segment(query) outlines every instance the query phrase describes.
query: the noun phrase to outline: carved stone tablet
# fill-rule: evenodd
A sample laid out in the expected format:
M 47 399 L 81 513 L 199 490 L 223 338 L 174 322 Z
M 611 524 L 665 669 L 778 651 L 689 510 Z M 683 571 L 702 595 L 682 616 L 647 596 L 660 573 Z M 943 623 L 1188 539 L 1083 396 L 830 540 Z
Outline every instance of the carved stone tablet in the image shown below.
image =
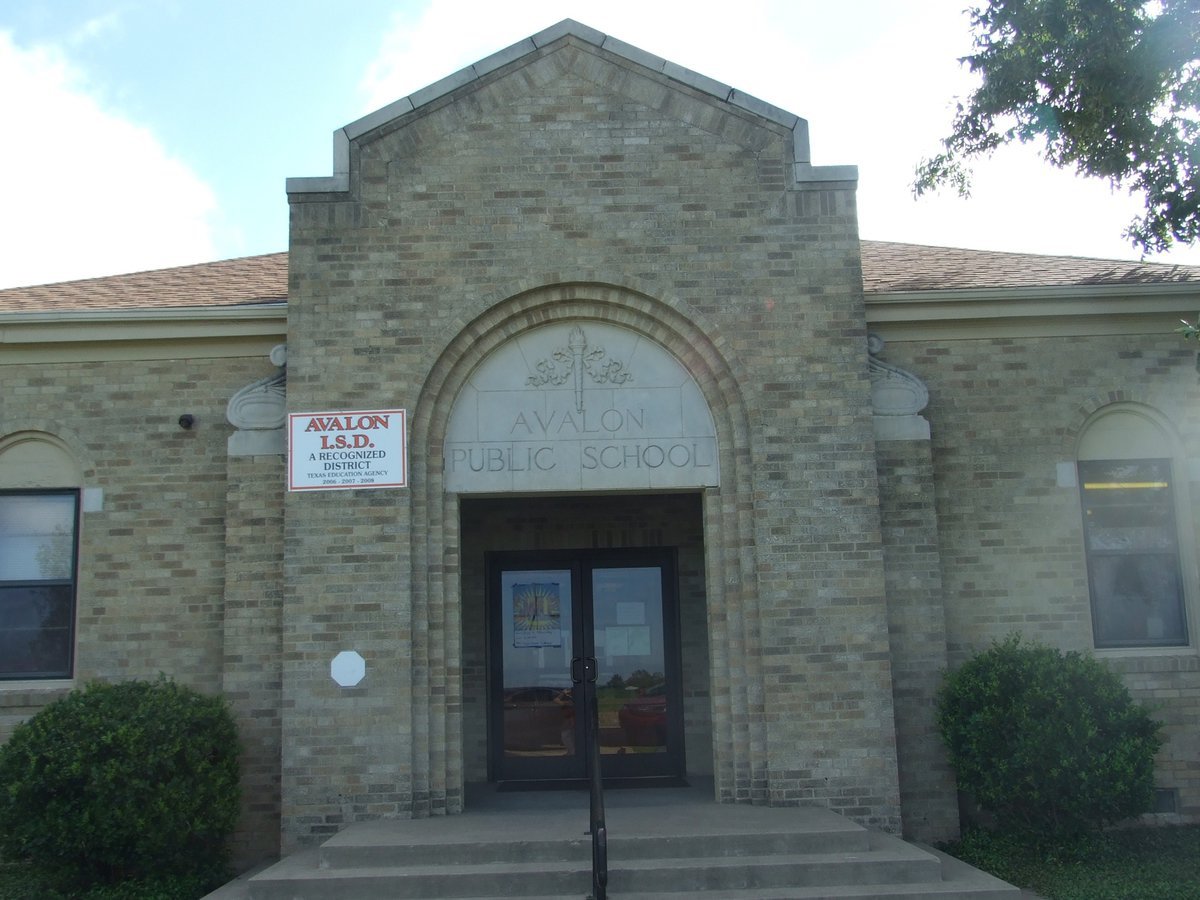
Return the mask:
M 719 484 L 716 433 L 712 415 L 694 379 L 672 355 L 653 340 L 618 326 L 589 321 L 558 323 L 532 330 L 500 346 L 477 368 L 459 394 L 452 409 L 444 451 L 445 485 L 452 492 L 553 491 L 705 487 Z

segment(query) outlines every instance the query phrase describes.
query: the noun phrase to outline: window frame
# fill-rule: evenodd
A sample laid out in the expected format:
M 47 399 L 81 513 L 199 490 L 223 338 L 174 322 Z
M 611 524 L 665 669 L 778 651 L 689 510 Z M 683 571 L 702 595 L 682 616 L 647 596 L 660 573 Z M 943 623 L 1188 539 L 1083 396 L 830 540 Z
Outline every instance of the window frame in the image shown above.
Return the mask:
M 43 586 L 68 587 L 67 634 L 68 650 L 65 669 L 52 671 L 7 673 L 0 669 L 0 684 L 31 681 L 73 680 L 77 647 L 77 618 L 80 542 L 80 534 L 82 519 L 82 489 L 77 488 L 0 488 L 0 497 L 21 496 L 46 497 L 71 496 L 73 503 L 70 572 L 68 578 L 38 579 L 0 579 L 0 589 Z
M 1076 463 L 1085 561 L 1087 570 L 1093 645 L 1098 650 L 1175 649 L 1190 646 L 1188 604 L 1180 527 L 1178 495 L 1174 461 L 1171 457 L 1124 457 L 1077 459 Z M 1110 597 L 1101 595 L 1098 587 L 1103 560 L 1158 559 L 1168 561 L 1174 596 L 1163 596 L 1159 608 L 1171 607 L 1172 636 L 1156 639 L 1149 636 L 1150 627 L 1145 628 L 1146 635 L 1128 638 L 1115 635 L 1107 623 L 1103 635 L 1099 627 L 1120 611 L 1113 605 L 1101 612 L 1102 604 L 1113 604 Z M 1162 548 L 1123 549 L 1116 547 L 1103 548 L 1094 546 L 1092 541 L 1093 527 L 1088 523 L 1092 511 L 1105 509 L 1106 504 L 1096 501 L 1109 496 L 1123 496 L 1127 501 L 1124 506 L 1158 511 L 1167 521 L 1161 526 L 1167 539 Z M 1084 472 L 1085 467 L 1122 466 L 1140 466 L 1146 471 L 1158 468 L 1155 478 L 1167 478 L 1162 487 L 1152 487 L 1160 482 L 1132 482 L 1125 488 L 1112 483 L 1102 489 L 1121 493 L 1099 495 L 1089 501 L 1088 484 L 1096 485 Z M 1162 490 L 1152 503 L 1137 503 L 1145 497 L 1129 492 L 1146 489 Z

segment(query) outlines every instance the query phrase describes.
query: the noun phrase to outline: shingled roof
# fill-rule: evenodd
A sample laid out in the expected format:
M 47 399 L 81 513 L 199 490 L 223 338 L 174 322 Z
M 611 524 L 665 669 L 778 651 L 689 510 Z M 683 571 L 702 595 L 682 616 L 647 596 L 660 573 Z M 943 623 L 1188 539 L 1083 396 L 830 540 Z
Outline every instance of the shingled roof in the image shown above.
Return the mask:
M 1189 283 L 1200 287 L 1200 267 L 1074 257 L 974 250 L 890 242 L 862 241 L 862 260 L 864 288 L 867 295 L 904 292 L 1111 285 L 1118 286 Z
M 862 241 L 863 286 L 867 295 L 914 292 L 1046 287 L 1190 284 L 1200 289 L 1200 267 L 938 247 L 891 242 Z M 219 307 L 282 302 L 287 300 L 288 255 L 284 252 L 201 264 L 54 284 L 0 290 L 0 312 L 30 312 L 155 309 L 190 307 Z
M 120 275 L 34 286 L 0 290 L 0 312 L 27 312 L 154 309 L 189 307 L 212 307 L 285 302 L 287 298 L 288 253 L 271 254 Z

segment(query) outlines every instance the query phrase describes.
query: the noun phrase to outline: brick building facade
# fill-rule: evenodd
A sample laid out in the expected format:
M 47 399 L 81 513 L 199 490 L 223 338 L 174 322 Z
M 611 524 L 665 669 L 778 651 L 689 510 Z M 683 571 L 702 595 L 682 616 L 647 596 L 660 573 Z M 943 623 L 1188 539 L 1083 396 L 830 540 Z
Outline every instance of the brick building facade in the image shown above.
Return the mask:
M 567 21 L 336 132 L 333 176 L 289 180 L 290 253 L 0 293 L 0 542 L 75 550 L 51 561 L 0 572 L 11 608 L 0 692 L 0 732 L 82 681 L 167 675 L 231 699 L 245 740 L 243 859 L 306 845 L 360 819 L 461 813 L 467 784 L 577 779 L 571 660 L 592 659 L 600 669 L 602 744 L 613 775 L 652 784 L 711 778 L 719 802 L 826 806 L 867 824 L 933 841 L 958 830 L 956 790 L 933 726 L 932 699 L 943 669 L 1012 631 L 1105 658 L 1167 723 L 1158 772 L 1163 809 L 1192 820 L 1200 813 L 1200 700 L 1193 480 L 1200 430 L 1195 352 L 1169 333 L 1175 320 L 1200 308 L 1200 270 L 859 241 L 853 166 L 812 166 L 806 121 L 578 24 Z M 406 486 L 302 491 L 287 451 L 288 415 L 406 411 Z M 35 619 L 33 587 L 55 611 Z M 333 661 L 350 659 L 363 671 L 346 678 Z M 1132 525 L 1115 508 L 1141 510 Z

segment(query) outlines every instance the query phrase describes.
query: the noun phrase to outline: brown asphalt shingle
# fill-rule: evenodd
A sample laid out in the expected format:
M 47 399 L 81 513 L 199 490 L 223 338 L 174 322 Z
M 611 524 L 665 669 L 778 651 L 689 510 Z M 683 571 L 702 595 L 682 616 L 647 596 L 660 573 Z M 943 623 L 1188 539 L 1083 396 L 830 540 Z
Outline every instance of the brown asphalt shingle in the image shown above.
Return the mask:
M 893 292 L 1102 285 L 1191 284 L 1200 289 L 1200 267 L 937 247 L 892 242 L 862 241 L 863 284 L 867 295 Z M 218 307 L 286 301 L 288 254 L 283 252 L 181 267 L 45 285 L 0 290 L 0 312 L 27 312 L 153 309 L 184 307 Z
M 861 245 L 864 289 L 868 295 L 879 293 L 965 289 L 1190 283 L 1200 287 L 1200 267 L 991 251 L 972 250 L 864 240 Z
M 159 309 L 164 308 L 226 306 L 287 301 L 287 253 L 282 252 L 166 269 L 43 285 L 0 290 L 0 312 L 34 312 L 78 310 Z

